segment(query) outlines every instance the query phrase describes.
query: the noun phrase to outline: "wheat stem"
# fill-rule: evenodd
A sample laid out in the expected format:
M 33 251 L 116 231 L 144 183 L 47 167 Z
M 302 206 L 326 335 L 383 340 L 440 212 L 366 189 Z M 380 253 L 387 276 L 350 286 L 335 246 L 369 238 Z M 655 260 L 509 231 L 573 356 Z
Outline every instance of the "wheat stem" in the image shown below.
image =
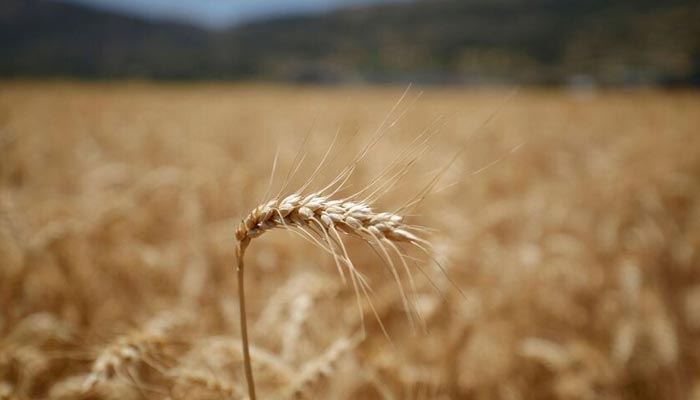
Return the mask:
M 241 340 L 244 362 L 244 367 L 249 395 L 249 400 L 256 400 L 255 388 L 249 349 L 249 342 L 247 328 L 247 318 L 245 302 L 244 283 L 244 254 L 250 239 L 246 239 L 238 242 L 236 253 L 237 263 L 237 272 L 240 322 L 241 328 Z

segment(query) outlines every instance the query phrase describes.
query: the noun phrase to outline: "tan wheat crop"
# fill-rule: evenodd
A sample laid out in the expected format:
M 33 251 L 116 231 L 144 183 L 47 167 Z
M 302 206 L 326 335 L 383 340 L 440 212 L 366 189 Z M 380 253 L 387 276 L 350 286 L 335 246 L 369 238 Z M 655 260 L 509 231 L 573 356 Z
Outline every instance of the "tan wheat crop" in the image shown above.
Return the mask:
M 623 90 L 576 92 L 563 89 L 525 89 L 504 104 L 502 91 L 429 88 L 413 105 L 403 104 L 382 124 L 404 88 L 326 87 L 203 84 L 1 82 L 0 87 L 0 399 L 141 400 L 247 398 L 234 264 L 237 224 L 260 205 L 250 223 L 255 237 L 247 249 L 245 273 L 251 361 L 258 398 L 395 399 L 576 400 L 599 399 L 700 399 L 700 108 L 698 91 Z M 389 241 L 378 221 L 430 242 L 428 254 L 409 241 Z M 465 150 L 426 200 L 410 204 L 464 145 Z M 323 225 L 324 206 L 338 212 L 332 225 Z M 392 244 L 400 249 L 412 275 L 408 275 Z M 363 295 L 360 281 L 367 284 L 370 300 Z M 352 285 L 352 273 L 358 281 L 359 297 Z M 367 143 L 375 143 L 357 164 Z M 528 144 L 513 154 L 509 150 L 524 142 Z M 399 274 L 405 299 L 393 273 Z M 391 257 L 393 269 L 379 243 Z

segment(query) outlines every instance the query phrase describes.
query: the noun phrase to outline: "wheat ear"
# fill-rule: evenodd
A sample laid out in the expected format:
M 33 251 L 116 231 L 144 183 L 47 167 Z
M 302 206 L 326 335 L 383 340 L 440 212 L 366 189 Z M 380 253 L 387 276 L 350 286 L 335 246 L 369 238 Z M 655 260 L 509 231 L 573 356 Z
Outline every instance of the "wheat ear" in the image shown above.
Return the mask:
M 135 332 L 128 335 L 120 337 L 104 349 L 94 361 L 90 372 L 83 384 L 83 390 L 87 392 L 93 389 L 99 384 L 103 383 L 122 373 L 126 373 L 131 378 L 140 390 L 143 386 L 138 381 L 137 371 L 133 368 L 141 364 L 145 364 L 159 371 L 163 371 L 159 357 L 168 342 L 168 338 L 161 334 L 146 332 Z
M 410 279 L 410 274 L 405 260 L 396 243 L 409 243 L 423 248 L 429 244 L 415 233 L 419 228 L 406 224 L 402 216 L 388 212 L 376 212 L 367 204 L 345 199 L 332 199 L 318 192 L 307 195 L 293 194 L 280 199 L 273 199 L 253 209 L 241 222 L 236 230 L 237 248 L 239 300 L 245 371 L 251 400 L 255 399 L 254 384 L 248 348 L 247 327 L 245 315 L 245 302 L 243 284 L 243 260 L 245 251 L 251 240 L 270 230 L 278 228 L 287 229 L 297 232 L 332 255 L 344 280 L 343 265 L 347 268 L 356 293 L 360 290 L 368 297 L 368 285 L 363 275 L 354 267 L 340 233 L 356 236 L 378 249 L 381 256 L 386 261 L 399 285 L 407 311 L 409 307 L 407 298 L 401 285 L 398 271 L 391 255 L 391 250 L 397 255 Z
M 332 255 L 341 278 L 345 282 L 344 266 L 348 272 L 356 295 L 359 312 L 363 315 L 359 291 L 368 299 L 370 290 L 367 280 L 355 267 L 349 256 L 341 234 L 358 237 L 370 245 L 387 265 L 399 287 L 401 296 L 411 324 L 414 324 L 412 308 L 402 284 L 395 259 L 399 261 L 414 292 L 415 287 L 407 262 L 397 243 L 409 243 L 428 253 L 431 244 L 418 235 L 423 229 L 405 223 L 404 217 L 397 212 L 377 212 L 372 207 L 372 202 L 393 188 L 396 183 L 409 172 L 411 166 L 428 148 L 427 143 L 436 132 L 428 128 L 414 139 L 408 149 L 402 152 L 377 176 L 358 192 L 345 198 L 334 198 L 341 191 L 361 161 L 385 134 L 390 130 L 406 111 L 402 112 L 393 122 L 389 123 L 394 112 L 409 91 L 410 85 L 382 122 L 371 139 L 350 163 L 323 189 L 307 193 L 303 193 L 325 167 L 337 139 L 337 135 L 315 170 L 300 189 L 291 195 L 281 196 L 303 161 L 300 150 L 285 183 L 277 196 L 255 207 L 241 222 L 235 232 L 237 243 L 236 253 L 241 335 L 245 370 L 250 400 L 255 400 L 255 390 L 249 351 L 244 290 L 244 254 L 251 240 L 272 229 L 281 228 L 297 234 Z M 406 210 L 423 199 L 437 181 L 437 176 L 424 190 L 398 210 Z M 388 336 L 370 300 L 370 305 L 384 333 Z M 276 157 L 270 182 L 272 184 L 276 162 Z

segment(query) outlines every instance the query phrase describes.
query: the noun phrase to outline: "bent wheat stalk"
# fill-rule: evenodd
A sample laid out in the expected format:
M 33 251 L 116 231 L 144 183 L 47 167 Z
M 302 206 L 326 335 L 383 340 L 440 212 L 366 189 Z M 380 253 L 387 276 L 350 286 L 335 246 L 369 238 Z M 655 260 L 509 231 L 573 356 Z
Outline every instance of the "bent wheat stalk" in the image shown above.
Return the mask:
M 438 132 L 431 127 L 427 128 L 411 142 L 408 148 L 402 152 L 382 171 L 361 190 L 344 198 L 335 198 L 340 191 L 346 188 L 346 183 L 364 157 L 393 126 L 403 113 L 390 123 L 390 118 L 407 93 L 408 88 L 377 129 L 371 139 L 345 168 L 323 189 L 304 193 L 320 172 L 327 167 L 330 154 L 335 144 L 336 137 L 319 164 L 303 186 L 291 195 L 282 196 L 291 178 L 298 170 L 303 160 L 299 153 L 281 190 L 274 198 L 261 203 L 242 219 L 235 233 L 237 244 L 236 252 L 241 334 L 245 372 L 250 400 L 255 400 L 255 390 L 249 350 L 244 291 L 244 254 L 251 240 L 273 229 L 284 229 L 297 234 L 332 255 L 342 281 L 346 282 L 346 270 L 352 283 L 361 318 L 363 314 L 360 293 L 369 300 L 370 288 L 366 277 L 355 268 L 344 243 L 342 235 L 354 236 L 363 240 L 373 248 L 387 266 L 399 288 L 405 310 L 413 327 L 415 311 L 402 284 L 401 275 L 397 266 L 398 261 L 411 286 L 411 292 L 415 292 L 415 286 L 405 257 L 398 245 L 404 242 L 428 253 L 431 245 L 419 236 L 423 229 L 406 223 L 401 213 L 421 201 L 432 188 L 444 169 L 420 192 L 395 212 L 377 212 L 371 207 L 374 201 L 392 189 L 397 182 L 408 173 L 412 164 L 428 150 L 427 142 Z M 382 330 L 388 336 L 377 312 L 370 301 L 368 302 Z M 271 186 L 276 162 L 275 158 L 270 182 Z
M 236 254 L 238 264 L 237 269 L 241 326 L 241 333 L 245 372 L 251 400 L 255 399 L 255 391 L 248 346 L 248 342 L 243 279 L 244 266 L 243 261 L 245 252 L 251 240 L 270 230 L 278 228 L 289 229 L 297 232 L 334 256 L 341 278 L 345 280 L 344 266 L 348 272 L 356 293 L 360 291 L 368 297 L 368 284 L 364 276 L 354 267 L 343 241 L 341 234 L 349 234 L 360 238 L 380 250 L 380 254 L 387 263 L 399 285 L 405 304 L 406 310 L 410 307 L 400 281 L 399 273 L 391 256 L 390 250 L 397 255 L 410 279 L 406 262 L 396 243 L 409 243 L 424 249 L 429 244 L 412 231 L 420 229 L 405 223 L 402 216 L 389 212 L 376 212 L 369 205 L 345 199 L 332 199 L 318 192 L 304 196 L 293 194 L 281 199 L 274 199 L 253 209 L 240 223 L 235 234 L 238 242 Z

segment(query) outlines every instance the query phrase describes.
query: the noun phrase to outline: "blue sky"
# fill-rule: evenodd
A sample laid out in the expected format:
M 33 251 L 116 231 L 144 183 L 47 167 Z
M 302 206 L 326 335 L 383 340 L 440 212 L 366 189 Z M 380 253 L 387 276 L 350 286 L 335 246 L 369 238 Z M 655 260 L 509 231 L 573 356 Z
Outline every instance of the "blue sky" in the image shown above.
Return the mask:
M 63 0 L 75 3 L 80 3 L 120 11 L 152 18 L 165 18 L 182 20 L 210 27 L 222 27 L 233 23 L 261 17 L 297 13 L 321 12 L 344 7 L 387 2 L 408 1 L 406 0 Z

